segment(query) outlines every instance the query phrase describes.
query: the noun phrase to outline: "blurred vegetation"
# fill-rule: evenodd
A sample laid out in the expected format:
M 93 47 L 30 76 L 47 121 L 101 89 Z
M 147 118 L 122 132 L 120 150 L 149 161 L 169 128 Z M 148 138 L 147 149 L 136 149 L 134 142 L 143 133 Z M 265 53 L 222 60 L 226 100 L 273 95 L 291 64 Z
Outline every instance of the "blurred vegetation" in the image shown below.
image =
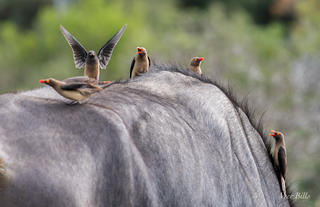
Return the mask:
M 0 20 L 9 20 L 14 22 L 19 25 L 19 27 L 23 28 L 27 28 L 30 27 L 33 21 L 37 14 L 37 12 L 44 6 L 53 4 L 53 0 L 30 0 L 26 1 L 18 0 L 0 0 Z
M 248 15 L 252 18 L 255 23 L 263 25 L 271 23 L 278 21 L 285 24 L 289 24 L 295 20 L 295 12 L 293 7 L 295 0 L 201 0 L 203 1 L 195 0 L 178 0 L 178 5 L 182 7 L 194 7 L 205 10 L 213 3 L 223 3 L 226 9 L 226 12 L 231 15 L 234 11 L 234 9 L 241 9 L 245 10 Z
M 50 77 L 62 79 L 83 74 L 83 70 L 75 69 L 71 50 L 59 30 L 60 23 L 78 39 L 87 50 L 93 49 L 97 51 L 123 24 L 128 24 L 127 29 L 116 48 L 106 71 L 101 71 L 101 80 L 128 79 L 130 62 L 136 51 L 136 46 L 145 46 L 152 58 L 159 61 L 175 63 L 187 66 L 192 56 L 202 56 L 206 58 L 202 66 L 203 71 L 214 78 L 231 83 L 242 96 L 249 94 L 249 99 L 261 112 L 266 111 L 265 116 L 266 129 L 278 129 L 286 134 L 288 157 L 288 174 L 296 191 L 308 192 L 312 199 L 300 201 L 305 206 L 320 205 L 320 144 L 319 140 L 320 124 L 320 12 L 320 1 L 316 0 L 298 1 L 295 6 L 294 21 L 290 20 L 290 24 L 279 21 L 271 21 L 265 26 L 258 25 L 259 17 L 252 15 L 258 11 L 253 5 L 264 8 L 270 14 L 269 1 L 227 1 L 204 1 L 202 6 L 193 6 L 199 1 L 166 0 L 162 1 L 150 0 L 138 0 L 134 1 L 124 0 L 110 1 L 98 0 L 84 1 L 86 0 L 70 1 L 57 0 L 40 6 L 34 17 L 24 13 L 21 4 L 16 4 L 26 19 L 31 19 L 31 23 L 22 23 L 9 15 L 0 22 L 0 93 L 11 91 L 39 88 L 38 79 Z M 239 2 L 252 2 L 252 4 L 239 4 Z

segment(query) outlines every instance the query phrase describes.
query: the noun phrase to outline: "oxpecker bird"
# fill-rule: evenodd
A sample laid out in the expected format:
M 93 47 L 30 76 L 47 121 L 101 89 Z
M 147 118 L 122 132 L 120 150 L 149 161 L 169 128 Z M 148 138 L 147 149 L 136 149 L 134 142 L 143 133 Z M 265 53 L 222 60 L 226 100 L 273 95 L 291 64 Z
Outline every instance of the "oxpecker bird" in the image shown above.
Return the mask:
M 84 74 L 90 78 L 99 79 L 99 72 L 100 72 L 99 68 L 105 69 L 112 55 L 113 50 L 120 39 L 123 33 L 126 28 L 126 24 L 109 40 L 104 44 L 97 54 L 91 49 L 88 53 L 86 50 L 64 27 L 60 24 L 60 29 L 73 51 L 74 61 L 76 68 L 80 69 L 84 67 Z
M 150 58 L 147 53 L 146 49 L 142 47 L 137 47 L 137 55 L 133 58 L 130 69 L 130 78 L 132 78 L 142 73 L 144 73 L 148 72 L 149 68 L 151 63 Z
M 285 143 L 284 136 L 282 133 L 277 131 L 271 130 L 270 136 L 274 137 L 275 141 L 275 145 L 273 153 L 273 157 L 275 166 L 278 172 L 278 177 L 280 181 L 281 186 L 281 190 L 284 196 L 286 196 L 286 187 L 285 180 L 287 164 L 286 147 Z
M 67 83 L 62 81 L 61 81 L 51 78 L 43 80 L 39 80 L 40 83 L 43 83 L 48 85 L 52 87 L 58 93 L 62 96 L 68 99 L 72 100 L 76 103 L 80 103 L 82 101 L 86 99 L 94 93 L 98 92 L 102 90 L 102 88 L 96 85 L 91 83 L 91 80 L 80 82 L 82 81 L 68 81 Z
M 203 62 L 204 58 L 205 57 L 193 57 L 191 60 L 189 67 L 190 70 L 201 75 L 202 73 L 200 66 L 202 60 Z

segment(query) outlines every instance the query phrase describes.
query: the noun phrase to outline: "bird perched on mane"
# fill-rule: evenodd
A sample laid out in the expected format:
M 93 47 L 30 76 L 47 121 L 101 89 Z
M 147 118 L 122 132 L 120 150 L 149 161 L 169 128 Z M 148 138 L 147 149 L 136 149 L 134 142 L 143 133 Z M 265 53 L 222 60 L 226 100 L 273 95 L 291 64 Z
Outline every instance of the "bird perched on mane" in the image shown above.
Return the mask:
M 137 54 L 133 59 L 130 68 L 130 78 L 132 78 L 142 73 L 144 73 L 148 72 L 149 68 L 151 63 L 150 58 L 147 53 L 147 51 L 145 48 L 141 47 L 137 47 Z
M 280 132 L 273 130 L 271 130 L 270 136 L 274 137 L 275 141 L 275 145 L 273 153 L 273 157 L 275 166 L 278 172 L 278 178 L 280 181 L 281 190 L 284 196 L 286 196 L 286 187 L 285 180 L 287 164 L 286 147 L 284 137 L 284 135 Z
M 84 100 L 88 98 L 93 94 L 102 90 L 102 88 L 97 85 L 96 84 L 96 80 L 90 78 L 86 80 L 80 81 L 82 80 L 72 80 L 70 79 L 65 82 L 51 78 L 43 80 L 39 80 L 40 83 L 42 83 L 46 84 L 50 86 L 58 93 L 62 96 L 66 98 L 74 101 L 74 103 L 79 103 Z
M 203 62 L 204 58 L 205 57 L 193 57 L 191 60 L 189 67 L 189 71 L 190 70 L 201 75 L 202 73 L 200 66 L 202 60 Z
M 60 24 L 60 29 L 62 33 L 72 49 L 74 58 L 74 61 L 76 68 L 80 69 L 84 67 L 85 69 L 84 74 L 90 78 L 99 79 L 99 72 L 100 72 L 99 68 L 105 69 L 112 55 L 113 50 L 120 39 L 127 25 L 125 25 L 109 40 L 104 44 L 97 54 L 91 49 L 88 53 L 86 50 L 64 27 Z

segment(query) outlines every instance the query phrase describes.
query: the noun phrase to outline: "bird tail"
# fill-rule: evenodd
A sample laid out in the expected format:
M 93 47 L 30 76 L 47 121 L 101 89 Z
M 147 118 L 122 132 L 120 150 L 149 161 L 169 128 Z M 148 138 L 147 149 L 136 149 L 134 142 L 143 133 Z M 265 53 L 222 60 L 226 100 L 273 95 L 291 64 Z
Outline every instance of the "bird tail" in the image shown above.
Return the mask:
M 281 190 L 284 197 L 287 197 L 286 191 L 286 187 L 285 180 L 283 176 L 281 176 L 280 179 L 281 183 L 280 181 L 281 185 Z
M 5 187 L 7 183 L 8 178 L 7 174 L 7 170 L 4 162 L 0 157 L 0 191 L 2 191 Z

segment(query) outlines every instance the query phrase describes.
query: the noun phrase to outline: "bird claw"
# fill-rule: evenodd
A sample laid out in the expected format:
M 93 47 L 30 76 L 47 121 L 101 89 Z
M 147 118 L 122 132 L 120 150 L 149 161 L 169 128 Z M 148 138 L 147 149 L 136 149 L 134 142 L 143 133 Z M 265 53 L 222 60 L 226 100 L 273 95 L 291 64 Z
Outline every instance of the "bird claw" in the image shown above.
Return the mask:
M 76 101 L 72 101 L 65 104 L 72 106 L 71 105 L 81 104 L 79 103 L 81 102 Z

